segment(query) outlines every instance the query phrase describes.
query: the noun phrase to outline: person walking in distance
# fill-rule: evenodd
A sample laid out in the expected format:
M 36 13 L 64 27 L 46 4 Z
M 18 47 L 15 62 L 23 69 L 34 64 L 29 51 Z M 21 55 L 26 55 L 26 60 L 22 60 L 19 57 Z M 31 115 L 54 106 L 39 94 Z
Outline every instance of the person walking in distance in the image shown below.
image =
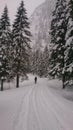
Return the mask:
M 37 82 L 37 77 L 35 77 L 35 80 L 34 78 L 35 81 L 35 85 Z

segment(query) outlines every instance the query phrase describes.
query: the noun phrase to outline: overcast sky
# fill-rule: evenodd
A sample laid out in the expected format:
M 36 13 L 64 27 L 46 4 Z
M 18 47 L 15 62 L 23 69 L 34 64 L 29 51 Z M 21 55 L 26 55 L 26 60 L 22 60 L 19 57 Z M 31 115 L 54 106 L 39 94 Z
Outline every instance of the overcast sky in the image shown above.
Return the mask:
M 18 7 L 19 7 L 19 2 L 20 4 L 21 0 L 0 0 L 0 17 L 1 15 L 1 14 L 3 11 L 5 5 L 7 5 L 9 10 L 9 15 L 12 22 L 13 20 L 15 15 Z M 33 12 L 36 7 L 45 1 L 46 0 L 24 0 L 26 10 L 27 10 L 28 17 L 30 17 L 30 16 Z

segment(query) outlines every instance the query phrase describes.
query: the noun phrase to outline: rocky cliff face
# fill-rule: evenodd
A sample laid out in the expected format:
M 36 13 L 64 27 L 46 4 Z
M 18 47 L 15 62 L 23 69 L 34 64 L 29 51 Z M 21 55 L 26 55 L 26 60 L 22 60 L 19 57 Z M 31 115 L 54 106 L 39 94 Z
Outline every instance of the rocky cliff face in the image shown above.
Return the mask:
M 40 48 L 38 47 L 43 48 L 45 48 L 43 47 L 47 45 L 45 44 L 49 44 L 50 40 L 49 32 L 50 28 L 50 25 L 52 17 L 52 10 L 53 12 L 55 5 L 55 1 L 57 0 L 46 0 L 45 2 L 38 7 L 37 7 L 33 13 L 30 18 L 30 24 L 31 22 L 30 28 L 31 26 L 32 40 L 32 46 L 35 48 Z

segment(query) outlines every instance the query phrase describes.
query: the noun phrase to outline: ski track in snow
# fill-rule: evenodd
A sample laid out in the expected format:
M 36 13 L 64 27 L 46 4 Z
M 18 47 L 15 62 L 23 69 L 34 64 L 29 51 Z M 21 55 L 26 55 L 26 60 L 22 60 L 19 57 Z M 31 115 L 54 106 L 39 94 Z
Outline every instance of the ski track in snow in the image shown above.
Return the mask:
M 31 81 L 28 86 L 28 80 L 27 83 L 27 89 L 23 88 L 18 88 L 20 89 L 17 91 L 20 92 L 21 97 L 20 95 L 21 100 L 20 98 L 19 103 L 19 107 L 18 107 L 14 117 L 12 123 L 13 124 L 11 130 L 69 130 L 73 130 L 73 106 L 72 102 L 71 102 L 67 100 L 62 97 L 58 97 L 60 96 L 55 93 L 54 95 L 54 91 L 51 91 L 50 87 L 49 89 L 49 84 L 47 79 L 39 78 L 38 79 L 38 83 L 36 84 L 33 83 L 31 86 Z M 6 130 L 10 130 L 11 129 L 6 128 Z M 0 130 L 4 130 L 3 129 L 0 127 Z M 21 90 L 23 89 L 23 94 L 22 91 L 19 91 L 20 90 Z M 16 93 L 17 95 L 17 92 Z M 1 126 L 1 123 L 0 125 Z
M 32 91 L 33 87 L 31 88 L 31 91 L 30 88 L 26 91 L 26 93 L 24 93 L 24 95 L 22 96 L 21 102 L 20 102 L 19 108 L 16 114 L 16 116 L 13 123 L 13 129 L 12 130 L 20 129 L 19 128 L 17 128 L 18 126 L 21 125 L 20 128 L 22 128 L 22 125 L 20 124 L 22 120 L 23 114 L 25 116 L 25 113 L 26 111 L 24 111 L 28 109 L 28 101 L 26 99 L 28 95 L 30 95 L 31 92 Z M 27 106 L 25 107 L 25 100 L 27 101 Z M 25 100 L 24 99 L 25 99 Z M 27 109 L 26 108 L 27 108 Z

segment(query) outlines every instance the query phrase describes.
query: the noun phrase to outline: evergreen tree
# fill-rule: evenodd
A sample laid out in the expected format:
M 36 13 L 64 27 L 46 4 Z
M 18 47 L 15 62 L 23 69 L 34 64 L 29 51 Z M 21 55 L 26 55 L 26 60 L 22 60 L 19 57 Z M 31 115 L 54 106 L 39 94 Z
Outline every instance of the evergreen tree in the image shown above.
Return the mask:
M 3 90 L 3 82 L 7 77 L 9 75 L 10 67 L 9 68 L 10 56 L 9 58 L 10 54 L 10 49 L 11 37 L 10 22 L 8 15 L 8 10 L 6 5 L 3 12 L 3 13 L 0 20 L 0 72 L 1 86 L 1 90 Z
M 67 48 L 65 52 L 65 58 L 66 66 L 66 70 L 67 80 L 66 78 L 67 81 L 72 80 L 73 80 L 73 0 L 71 0 L 68 2 L 67 9 L 67 18 L 68 22 L 67 27 L 66 40 L 66 48 Z
M 38 49 L 32 52 L 32 61 L 31 59 L 32 62 L 31 67 L 32 65 L 32 70 L 33 74 L 38 74 L 40 77 L 40 65 L 42 58 L 41 60 L 42 57 L 41 56 L 42 54 L 40 49 Z
M 65 57 L 64 55 L 66 47 L 65 49 L 65 46 L 66 42 L 65 38 L 67 29 L 67 25 L 66 12 L 66 0 L 57 0 L 56 6 L 54 11 L 53 14 L 53 18 L 51 24 L 51 33 L 50 31 L 51 37 L 51 47 L 50 62 L 50 69 L 51 69 L 50 73 L 52 76 L 56 76 L 62 79 L 63 83 L 63 88 L 65 88 L 65 83 L 64 85 L 65 81 L 65 70 L 64 72 L 65 68 L 65 61 L 64 57 Z
M 38 48 L 35 52 L 34 50 L 32 54 L 32 58 L 31 62 L 32 60 L 32 64 L 31 67 L 32 65 L 32 69 L 33 73 L 35 73 L 41 77 L 44 76 L 46 77 L 48 75 L 49 61 L 49 53 L 47 45 L 44 49 L 44 51 L 39 49 Z
M 43 55 L 44 67 L 44 76 L 46 77 L 48 75 L 49 63 L 49 50 L 47 45 L 44 49 Z
M 27 16 L 26 9 L 24 7 L 24 3 L 25 2 L 21 1 L 20 5 L 17 11 L 17 14 L 15 20 L 13 24 L 13 28 L 12 32 L 13 36 L 13 51 L 14 57 L 13 66 L 13 70 L 17 78 L 16 77 L 17 82 L 16 87 L 19 87 L 19 76 L 23 74 L 24 74 L 25 76 L 28 71 L 29 56 L 30 48 L 29 42 L 30 44 L 30 38 L 31 34 L 29 30 L 29 24 Z
M 45 61 L 43 52 L 41 52 L 38 60 L 38 74 L 41 78 L 42 77 L 46 76 L 46 62 Z M 47 62 L 48 62 L 48 61 L 47 60 Z
M 39 68 L 39 64 L 40 52 L 41 54 L 40 49 L 38 49 L 34 51 L 33 54 L 33 72 L 36 74 L 38 74 Z
M 36 58 L 36 53 L 37 55 L 36 51 L 32 51 L 31 56 L 31 71 L 33 74 L 37 73 L 37 69 Z

